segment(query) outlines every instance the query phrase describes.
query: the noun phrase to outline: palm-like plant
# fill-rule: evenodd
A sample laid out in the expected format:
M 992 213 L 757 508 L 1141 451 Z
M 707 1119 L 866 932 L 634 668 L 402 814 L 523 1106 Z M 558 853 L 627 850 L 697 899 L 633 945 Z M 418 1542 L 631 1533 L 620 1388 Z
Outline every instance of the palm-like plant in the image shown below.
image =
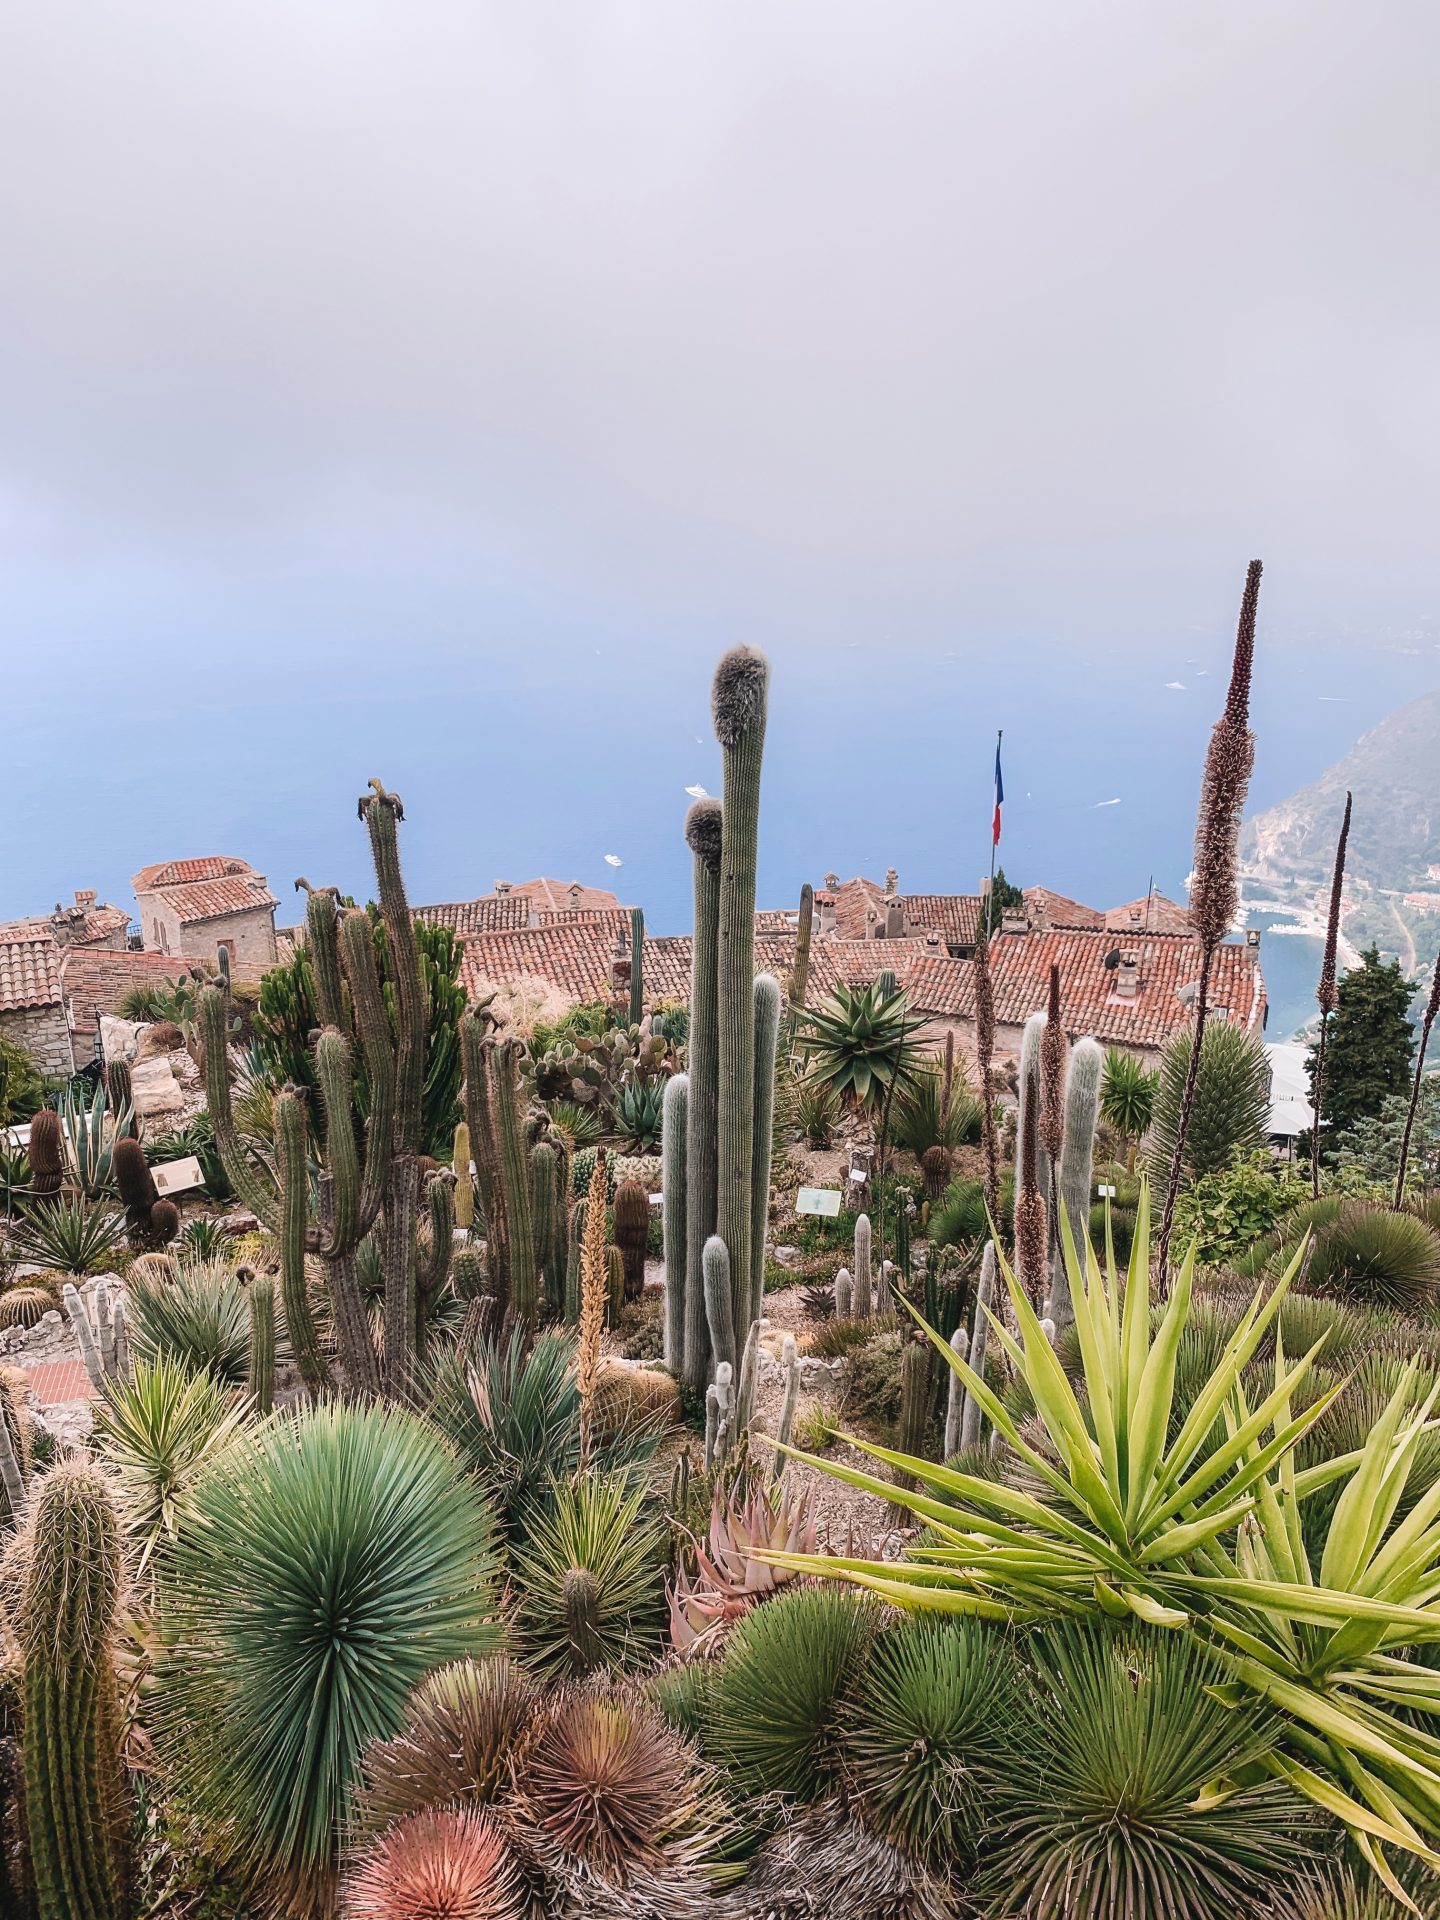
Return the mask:
M 157 1668 L 159 1740 L 181 1798 L 239 1878 L 261 1881 L 277 1907 L 299 1920 L 330 1912 L 338 1849 L 365 1747 L 401 1731 L 412 1691 L 437 1666 L 494 1649 L 493 1561 L 487 1512 L 445 1444 L 418 1418 L 393 1407 L 328 1404 L 293 1417 L 276 1417 L 210 1462 L 187 1501 L 184 1523 L 162 1552 L 161 1631 L 167 1652 Z
M 911 1012 L 905 994 L 888 991 L 884 982 L 877 981 L 860 989 L 841 984 L 819 1008 L 801 1018 L 797 1045 L 808 1062 L 807 1077 L 829 1083 L 847 1105 L 867 1110 L 879 1108 L 890 1095 L 910 1091 L 919 1078 L 917 1035 L 920 1022 Z
M 1275 1734 L 1269 1716 L 1236 1713 L 1214 1695 L 1226 1673 L 1197 1643 L 1166 1633 L 1132 1634 L 1074 1626 L 1042 1638 L 1031 1659 L 1037 1698 L 1021 1721 L 1020 1752 L 999 1777 L 986 1878 L 1001 1910 L 1044 1920 L 1101 1920 L 1110 1916 L 1167 1916 L 1167 1920 L 1223 1920 L 1252 1911 L 1307 1860 L 1307 1809 L 1288 1787 L 1273 1780 L 1215 1795 L 1214 1781 L 1234 1782 L 1268 1753 Z
M 1205 1025 L 1193 1087 L 1180 1165 L 1186 1179 L 1221 1170 L 1237 1155 L 1257 1150 L 1265 1145 L 1270 1105 L 1270 1073 L 1260 1038 L 1224 1019 L 1211 1019 Z M 1157 1178 L 1163 1178 L 1172 1162 L 1185 1108 L 1194 1035 L 1186 1031 L 1168 1043 L 1162 1056 L 1151 1124 L 1150 1161 Z
M 655 1520 L 647 1513 L 643 1486 L 591 1474 L 557 1488 L 549 1511 L 535 1517 L 522 1550 L 515 1555 L 516 1624 L 521 1644 L 535 1668 L 546 1675 L 579 1678 L 601 1669 L 618 1671 L 651 1653 L 660 1616 L 659 1574 L 664 1555 L 664 1541 Z
M 111 1380 L 93 1421 L 95 1441 L 116 1482 L 128 1532 L 141 1543 L 139 1569 L 143 1572 L 161 1539 L 174 1538 L 180 1504 L 203 1470 L 234 1437 L 244 1418 L 244 1407 L 208 1372 L 194 1372 L 176 1358 L 160 1352 L 152 1361 L 138 1360 L 132 1381 Z
M 582 1149 L 596 1146 L 604 1137 L 603 1117 L 592 1107 L 572 1100 L 556 1100 L 549 1103 L 546 1110 L 552 1132 L 559 1136 L 570 1156 Z
M 125 1219 L 119 1211 L 76 1197 L 37 1207 L 12 1229 L 8 1249 L 14 1258 L 79 1277 L 98 1270 L 125 1238 Z
M 993 1316 L 993 1332 L 1030 1394 L 1039 1431 L 1022 1431 L 999 1399 L 932 1329 L 926 1331 L 1020 1460 L 1026 1486 L 1002 1486 L 857 1440 L 854 1445 L 921 1485 L 915 1492 L 816 1457 L 817 1468 L 907 1506 L 929 1524 L 929 1536 L 903 1567 L 838 1557 L 781 1561 L 850 1579 L 902 1604 L 994 1618 L 1044 1620 L 1056 1613 L 1137 1619 L 1174 1628 L 1197 1640 L 1222 1663 L 1235 1698 L 1275 1710 L 1279 1743 L 1263 1764 L 1340 1819 L 1384 1878 L 1387 1845 L 1440 1864 L 1440 1671 L 1406 1657 L 1406 1649 L 1440 1640 L 1440 1485 L 1433 1486 L 1401 1521 L 1395 1517 L 1440 1390 L 1436 1385 L 1412 1406 L 1413 1362 L 1358 1451 L 1303 1469 L 1295 1447 L 1342 1391 L 1341 1380 L 1310 1397 L 1307 1378 L 1318 1347 L 1292 1366 L 1274 1335 L 1274 1385 L 1251 1396 L 1244 1375 L 1274 1325 L 1302 1252 L 1273 1289 L 1250 1302 L 1176 1432 L 1172 1421 L 1178 1348 L 1190 1317 L 1193 1250 L 1152 1328 L 1149 1300 L 1149 1194 L 1143 1187 L 1128 1279 L 1076 1250 L 1064 1220 L 1061 1234 L 1075 1307 L 1081 1385 L 1073 1386 L 1018 1282 L 1003 1268 L 1021 1338 Z M 1311 1565 L 1297 1519 L 1299 1503 L 1344 1480 L 1318 1569 Z
M 1102 1078 L 1100 1111 L 1103 1119 L 1120 1136 L 1126 1147 L 1128 1168 L 1133 1172 L 1136 1147 L 1152 1124 L 1159 1074 L 1146 1069 L 1140 1059 L 1119 1047 L 1107 1048 Z

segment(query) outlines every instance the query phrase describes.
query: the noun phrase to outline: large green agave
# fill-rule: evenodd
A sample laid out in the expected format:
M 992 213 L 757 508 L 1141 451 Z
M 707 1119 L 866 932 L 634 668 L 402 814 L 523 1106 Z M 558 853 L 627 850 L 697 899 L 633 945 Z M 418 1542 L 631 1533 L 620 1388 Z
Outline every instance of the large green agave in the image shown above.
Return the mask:
M 1006 1486 L 856 1439 L 854 1445 L 915 1483 L 913 1491 L 821 1457 L 816 1468 L 908 1507 L 928 1526 L 904 1565 L 833 1556 L 775 1556 L 783 1564 L 852 1581 L 901 1606 L 1004 1620 L 1045 1621 L 1061 1614 L 1136 1618 L 1195 1637 L 1223 1662 L 1228 1702 L 1262 1701 L 1281 1715 L 1281 1738 L 1263 1764 L 1346 1824 L 1357 1845 L 1398 1898 L 1406 1899 L 1386 1859 L 1386 1848 L 1406 1850 L 1440 1867 L 1440 1672 L 1407 1656 L 1407 1650 L 1440 1640 L 1440 1485 L 1431 1489 L 1392 1527 L 1416 1453 L 1429 1432 L 1440 1385 L 1418 1396 L 1415 1366 L 1407 1369 L 1362 1447 L 1301 1470 L 1294 1450 L 1346 1384 L 1340 1380 L 1293 1411 L 1323 1340 L 1292 1363 L 1279 1336 L 1278 1314 L 1305 1250 L 1242 1313 L 1182 1419 L 1174 1403 L 1177 1352 L 1192 1312 L 1193 1250 L 1151 1322 L 1149 1190 L 1142 1189 L 1128 1275 L 1121 1279 L 1108 1238 L 1104 1266 L 1060 1224 L 1076 1317 L 1081 1383 L 1072 1386 L 1011 1268 L 1001 1262 L 1020 1338 L 993 1315 L 995 1335 L 1027 1390 L 1044 1437 L 1027 1438 L 997 1397 L 931 1328 L 924 1329 L 1022 1463 L 1028 1486 Z M 1305 1552 L 1299 1503 L 1344 1480 L 1317 1569 Z M 1252 1405 L 1241 1376 L 1273 1331 L 1275 1384 Z

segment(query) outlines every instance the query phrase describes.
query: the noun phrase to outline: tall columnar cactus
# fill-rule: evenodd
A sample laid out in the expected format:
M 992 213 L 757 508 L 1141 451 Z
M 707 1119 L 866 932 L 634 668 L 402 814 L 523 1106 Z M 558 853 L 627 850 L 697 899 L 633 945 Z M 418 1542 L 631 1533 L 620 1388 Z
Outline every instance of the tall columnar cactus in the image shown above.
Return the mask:
M 834 1283 L 835 1317 L 840 1320 L 847 1320 L 853 1317 L 853 1309 L 854 1301 L 852 1277 L 847 1268 L 842 1267 L 837 1272 Z
M 1032 1097 L 1023 1106 L 1019 1145 L 1014 1228 L 1016 1274 L 1037 1312 L 1041 1311 L 1048 1288 L 1048 1214 L 1042 1185 L 1041 1156 L 1037 1138 L 1040 1123 L 1039 1100 Z
M 969 1349 L 969 1365 L 976 1376 L 983 1380 L 990 1325 L 989 1315 L 995 1295 L 997 1275 L 997 1256 L 994 1240 L 989 1240 L 985 1246 L 978 1283 L 973 1328 Z M 972 1392 L 966 1388 L 961 1418 L 960 1445 L 962 1449 L 977 1443 L 980 1439 L 983 1415 L 981 1405 Z
M 451 1245 L 433 1231 L 441 1215 L 450 1216 L 448 1196 L 429 1195 L 431 1238 L 423 1263 L 420 1231 L 422 1112 L 428 1033 L 428 1006 L 418 946 L 401 873 L 397 831 L 404 814 L 400 799 L 374 780 L 359 803 L 376 875 L 389 985 L 382 992 L 371 916 L 361 909 L 343 910 L 334 889 L 306 889 L 306 942 L 320 1032 L 314 1043 L 315 1077 L 322 1096 L 323 1128 L 290 1088 L 276 1101 L 276 1178 L 239 1140 L 230 1103 L 228 986 L 203 988 L 199 1001 L 209 1109 L 221 1158 L 238 1196 L 287 1249 L 282 1284 L 290 1341 L 312 1392 L 330 1385 L 329 1367 L 314 1338 L 303 1287 L 304 1256 L 319 1257 L 327 1276 L 340 1363 L 351 1392 L 409 1397 L 425 1301 L 443 1282 Z M 384 1300 L 383 1357 L 377 1358 L 356 1270 L 356 1251 L 377 1225 L 383 1224 Z M 309 1161 L 320 1160 L 317 1216 L 311 1219 Z M 356 1108 L 356 1050 L 364 1067 L 364 1119 Z
M 17 1369 L 0 1368 L 0 1537 L 17 1526 L 23 1516 L 32 1464 L 29 1418 L 26 1411 L 27 1377 Z M 6 1885 L 0 1869 L 0 1891 Z
M 789 984 L 789 1004 L 792 1029 L 803 1013 L 807 996 L 814 909 L 814 889 L 807 881 L 801 888 L 797 926 L 796 953 Z
M 611 1244 L 606 1249 L 606 1324 L 612 1330 L 618 1328 L 625 1301 L 626 1277 L 624 1257 L 618 1247 Z
M 917 1333 L 903 1340 L 900 1369 L 900 1410 L 896 1443 L 897 1452 L 916 1458 L 924 1457 L 931 1377 L 930 1368 L 931 1345 L 927 1337 Z M 913 1478 L 897 1468 L 896 1479 L 900 1486 L 913 1485 Z
M 628 1301 L 640 1300 L 644 1289 L 644 1272 L 650 1215 L 649 1195 L 643 1183 L 627 1178 L 617 1186 L 613 1202 L 613 1235 L 624 1264 L 624 1297 Z
M 960 1450 L 966 1389 L 960 1375 L 951 1368 L 949 1372 L 944 1442 L 944 1458 L 949 1459 Z M 963 1326 L 957 1326 L 950 1337 L 950 1346 L 959 1360 L 966 1361 L 969 1353 L 969 1337 Z
M 38 1201 L 50 1201 L 59 1195 L 63 1183 L 66 1163 L 63 1132 L 58 1113 L 52 1108 L 42 1107 L 31 1118 L 27 1154 L 31 1169 L 31 1195 Z
M 644 1019 L 643 959 L 645 924 L 643 910 L 638 906 L 631 909 L 630 957 L 629 1025 L 638 1028 Z
M 1083 1249 L 1088 1229 L 1093 1173 L 1095 1134 L 1098 1122 L 1105 1052 L 1093 1038 L 1079 1040 L 1070 1054 L 1065 1095 L 1064 1135 L 1057 1182 L 1058 1199 L 1077 1249 Z M 1052 1266 L 1051 1287 L 1051 1316 L 1059 1328 L 1073 1323 L 1074 1313 L 1062 1244 L 1057 1244 Z M 1059 1241 L 1058 1220 L 1053 1235 Z
M 712 692 L 712 714 L 723 757 L 723 827 L 719 909 L 717 983 L 719 1089 L 716 1229 L 729 1251 L 734 1318 L 748 1322 L 753 1289 L 754 1139 L 756 1084 L 755 1039 L 754 927 L 759 807 L 769 670 L 764 656 L 746 645 L 727 652 L 717 667 Z
M 1018 1163 L 1028 1127 L 1033 1142 L 1034 1156 L 1034 1183 L 1043 1200 L 1050 1192 L 1050 1168 L 1041 1131 L 1041 1118 L 1044 1100 L 1043 1063 L 1044 1040 L 1047 1022 L 1045 1014 L 1037 1012 L 1030 1016 L 1023 1029 L 1018 1073 L 1017 1150 L 1017 1170 L 1014 1225 L 1018 1247 L 1019 1213 L 1022 1185 Z
M 719 1235 L 712 1235 L 705 1245 L 703 1263 L 703 1289 L 709 1332 L 709 1343 L 717 1364 L 727 1362 L 733 1372 L 737 1360 L 730 1259 L 725 1243 Z
M 66 1282 L 62 1297 L 88 1378 L 97 1391 L 103 1392 L 110 1382 L 128 1377 L 128 1344 L 126 1336 L 123 1302 L 112 1298 L 108 1284 L 101 1281 L 94 1289 L 95 1312 L 93 1319 L 84 1299 L 75 1284 Z
M 777 1447 L 782 1448 L 789 1446 L 791 1442 L 800 1386 L 800 1373 L 798 1349 L 793 1334 L 786 1333 L 782 1344 L 781 1363 L 783 1383 L 782 1400 L 776 1435 Z M 774 1477 L 778 1478 L 783 1466 L 783 1455 L 777 1452 L 775 1460 Z
M 515 1038 L 498 1038 L 487 1033 L 481 1016 L 470 1014 L 461 1023 L 467 1117 L 486 1235 L 487 1263 L 500 1317 L 511 1311 L 530 1335 L 538 1324 L 540 1257 L 535 1226 L 533 1171 L 525 1140 L 519 1070 L 523 1044 Z
M 751 1322 L 742 1353 L 736 1402 L 735 1430 L 737 1434 L 748 1429 L 753 1413 L 755 1394 L 758 1382 L 760 1322 L 758 1318 Z
M 530 1151 L 530 1170 L 535 1242 L 541 1270 L 546 1311 L 552 1317 L 563 1316 L 565 1268 L 563 1257 L 557 1250 L 565 1247 L 564 1229 L 556 1217 L 562 1207 L 560 1158 L 551 1142 L 542 1139 L 535 1142 Z
M 107 1104 L 114 1121 L 117 1138 L 124 1137 L 140 1139 L 143 1125 L 134 1110 L 132 1073 L 129 1061 L 118 1055 L 106 1061 L 105 1076 Z
M 710 1355 L 703 1275 L 703 1251 L 716 1229 L 718 1178 L 719 1051 L 717 981 L 723 826 L 722 803 L 709 797 L 696 801 L 686 818 L 685 835 L 693 856 L 694 923 L 688 1052 L 686 1258 L 684 1378 L 695 1394 L 704 1392 L 709 1375 Z
M 471 1163 L 472 1157 L 468 1124 L 461 1120 L 456 1126 L 453 1139 L 452 1166 L 455 1179 L 454 1202 L 455 1225 L 468 1233 L 474 1226 L 474 1183 Z
M 853 1309 L 855 1319 L 868 1319 L 872 1314 L 872 1228 L 868 1215 L 862 1212 L 855 1221 L 853 1256 Z
M 664 1362 L 674 1373 L 683 1372 L 685 1333 L 687 1166 L 689 1075 L 678 1072 L 668 1080 L 664 1093 L 662 1139 L 663 1185 L 663 1222 L 665 1275 Z
M 273 1406 L 275 1362 L 275 1289 L 270 1274 L 260 1272 L 251 1277 L 247 1291 L 250 1337 L 247 1384 L 248 1392 L 257 1412 L 268 1415 Z
M 748 1320 L 759 1319 L 762 1309 L 769 1219 L 770 1181 L 773 1146 L 776 1061 L 783 999 L 778 981 L 768 973 L 757 975 L 753 983 L 755 1044 L 754 1109 L 753 1125 L 750 1284 L 747 1312 Z
M 173 1202 L 161 1198 L 155 1186 L 143 1148 L 137 1139 L 127 1137 L 115 1141 L 110 1170 L 126 1212 L 127 1236 L 132 1249 L 138 1252 L 158 1252 L 177 1236 L 179 1228 L 179 1212 Z
M 120 1711 L 112 1660 L 123 1573 L 121 1527 L 105 1477 L 89 1463 L 66 1463 L 55 1468 L 37 1488 L 28 1560 L 23 1571 L 16 1625 L 23 1666 L 23 1731 L 26 1815 L 39 1920 L 122 1920 L 129 1913 L 126 1793 L 118 1746 Z

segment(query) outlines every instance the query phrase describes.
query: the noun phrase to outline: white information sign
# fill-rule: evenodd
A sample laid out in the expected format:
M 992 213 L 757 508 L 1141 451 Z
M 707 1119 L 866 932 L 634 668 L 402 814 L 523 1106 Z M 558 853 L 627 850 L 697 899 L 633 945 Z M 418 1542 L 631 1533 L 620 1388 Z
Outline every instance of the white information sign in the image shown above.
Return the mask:
M 838 1217 L 841 1204 L 841 1193 L 838 1189 L 802 1187 L 796 1195 L 796 1215 L 813 1215 L 825 1217 Z

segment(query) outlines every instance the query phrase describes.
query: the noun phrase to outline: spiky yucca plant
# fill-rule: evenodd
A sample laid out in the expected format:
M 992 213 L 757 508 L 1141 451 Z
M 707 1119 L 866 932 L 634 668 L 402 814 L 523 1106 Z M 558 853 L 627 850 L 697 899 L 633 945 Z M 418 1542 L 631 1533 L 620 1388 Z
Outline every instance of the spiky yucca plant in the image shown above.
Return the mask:
M 645 1489 L 628 1480 L 589 1475 L 557 1488 L 550 1511 L 537 1518 L 514 1562 L 517 1632 L 528 1659 L 542 1674 L 580 1678 L 599 1669 L 619 1671 L 650 1652 L 660 1615 L 659 1573 L 665 1551 L 659 1527 L 647 1511 Z
M 529 1887 L 498 1824 L 481 1810 L 465 1809 L 431 1809 L 412 1815 L 378 1838 L 360 1855 L 349 1878 L 344 1901 L 345 1920 L 526 1920 L 532 1906 Z
M 167 1653 L 157 1666 L 157 1737 L 180 1799 L 239 1881 L 256 1884 L 294 1920 L 329 1912 L 340 1843 L 365 1746 L 402 1730 L 411 1692 L 437 1666 L 491 1650 L 497 1644 L 490 1525 L 485 1508 L 444 1442 L 416 1417 L 391 1406 L 327 1404 L 290 1417 L 275 1417 L 210 1463 L 187 1500 L 187 1520 L 162 1553 L 161 1634 Z
M 847 1720 L 844 1754 L 846 1777 L 868 1825 L 930 1862 L 956 1865 L 972 1859 L 987 1827 L 987 1800 L 1012 1769 L 1012 1735 L 1021 1692 L 1014 1658 L 1002 1636 L 973 1622 L 947 1622 L 910 1617 L 879 1636 Z
M 233 1440 L 244 1418 L 244 1408 L 211 1373 L 190 1371 L 181 1361 L 162 1353 L 152 1360 L 138 1360 L 132 1381 L 110 1379 L 94 1418 L 94 1441 L 117 1485 L 127 1530 L 141 1545 L 138 1569 L 143 1573 L 161 1539 L 174 1537 L 180 1504 L 205 1467 Z
M 1031 1655 L 1037 1699 L 1021 1730 L 1022 1764 L 1007 1770 L 993 1813 L 986 1882 L 1002 1910 L 1046 1920 L 1231 1920 L 1254 1909 L 1307 1860 L 1310 1816 L 1289 1787 L 1273 1781 L 1215 1797 L 1214 1782 L 1235 1780 L 1273 1745 L 1273 1725 L 1253 1712 L 1237 1713 L 1210 1692 L 1225 1679 L 1222 1670 L 1194 1643 L 1167 1633 L 1119 1635 L 1110 1629 L 1073 1627 L 1048 1634 Z
M 136 1359 L 170 1358 L 192 1372 L 207 1372 L 224 1385 L 245 1386 L 249 1374 L 250 1318 L 246 1294 L 234 1270 L 222 1263 L 177 1266 L 163 1279 L 155 1269 L 132 1274 L 127 1289 L 127 1325 Z
M 1265 1912 L 1265 1920 L 1411 1920 L 1414 1909 L 1405 1906 L 1371 1875 L 1362 1876 L 1345 1866 L 1333 1866 L 1304 1875 L 1291 1889 L 1285 1890 Z
M 538 1686 L 522 1667 L 503 1654 L 482 1660 L 457 1662 L 430 1675 L 415 1693 L 403 1732 L 370 1745 L 363 1756 L 364 1783 L 357 1796 L 356 1823 L 360 1831 L 373 1834 L 423 1809 L 466 1803 L 489 1804 L 509 1791 L 511 1754 L 528 1733 L 540 1699 Z
M 775 1792 L 801 1801 L 819 1798 L 836 1775 L 840 1759 L 844 1711 L 860 1678 L 876 1626 L 876 1609 L 835 1587 L 807 1586 L 750 1611 L 728 1638 L 713 1690 L 709 1745 L 747 1792 Z
M 1163 1051 L 1151 1130 L 1151 1165 L 1155 1179 L 1163 1178 L 1181 1140 L 1181 1119 L 1186 1119 L 1180 1162 L 1182 1177 L 1193 1178 L 1225 1168 L 1235 1156 L 1264 1147 L 1269 1115 L 1269 1068 L 1260 1038 L 1240 1027 L 1219 1019 L 1205 1023 L 1197 1073 L 1191 1081 L 1193 1036 L 1186 1031 L 1170 1042 Z
M 717 1859 L 730 1827 L 720 1811 L 713 1779 L 696 1754 L 655 1709 L 638 1699 L 589 1689 L 562 1689 L 552 1700 L 514 1764 L 518 1810 L 542 1863 L 581 1913 L 587 1911 L 586 1881 L 629 1892 L 630 1902 L 601 1910 L 645 1916 L 707 1910 L 700 1902 L 725 1874 Z
M 14 1258 L 79 1278 L 101 1269 L 126 1236 L 124 1215 L 99 1203 L 76 1199 L 56 1199 L 36 1208 L 10 1229 L 9 1254 Z
M 1440 1290 L 1440 1235 L 1414 1214 L 1353 1202 L 1342 1208 L 1332 1222 L 1318 1230 L 1305 1281 L 1309 1288 L 1353 1301 L 1421 1313 L 1430 1310 Z

